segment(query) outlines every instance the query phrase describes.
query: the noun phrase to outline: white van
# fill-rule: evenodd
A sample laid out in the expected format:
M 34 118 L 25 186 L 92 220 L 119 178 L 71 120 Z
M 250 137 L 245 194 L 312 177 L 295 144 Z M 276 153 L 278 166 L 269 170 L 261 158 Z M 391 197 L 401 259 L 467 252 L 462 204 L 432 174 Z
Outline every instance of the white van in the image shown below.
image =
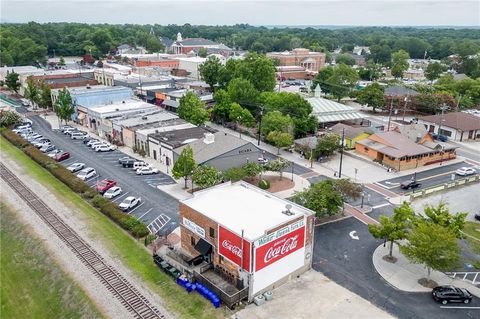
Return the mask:
M 86 138 L 87 137 L 87 133 L 83 132 L 72 132 L 71 135 L 71 139 L 80 139 L 82 140 Z
M 138 168 L 150 166 L 148 164 L 142 161 L 136 161 L 138 162 L 134 162 L 132 169 L 136 171 Z

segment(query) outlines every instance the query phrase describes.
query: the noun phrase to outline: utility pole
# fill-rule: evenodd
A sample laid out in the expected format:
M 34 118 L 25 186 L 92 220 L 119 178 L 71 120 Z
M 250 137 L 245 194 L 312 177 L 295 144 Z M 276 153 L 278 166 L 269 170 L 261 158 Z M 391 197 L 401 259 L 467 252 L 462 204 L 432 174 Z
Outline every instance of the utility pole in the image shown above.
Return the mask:
M 387 131 L 390 131 L 390 126 L 391 118 L 393 107 L 393 97 L 392 95 L 391 100 L 389 113 L 388 122 Z
M 437 133 L 439 137 L 440 134 L 441 136 L 441 131 L 442 123 L 444 119 L 444 111 L 446 107 L 446 106 L 444 103 L 441 108 L 441 116 L 439 125 Z
M 342 136 L 340 152 L 340 162 L 339 173 L 338 178 L 341 178 L 342 170 L 343 155 L 344 143 L 344 133 L 345 129 L 343 127 L 342 132 Z
M 407 95 L 407 98 L 406 96 L 404 100 L 405 104 L 404 102 L 403 116 L 402 120 L 403 122 L 405 121 L 406 107 L 409 99 L 409 95 Z
M 263 115 L 263 111 L 264 107 L 262 106 L 260 106 L 260 117 L 259 121 L 258 136 L 258 146 L 260 146 L 261 134 L 261 126 Z

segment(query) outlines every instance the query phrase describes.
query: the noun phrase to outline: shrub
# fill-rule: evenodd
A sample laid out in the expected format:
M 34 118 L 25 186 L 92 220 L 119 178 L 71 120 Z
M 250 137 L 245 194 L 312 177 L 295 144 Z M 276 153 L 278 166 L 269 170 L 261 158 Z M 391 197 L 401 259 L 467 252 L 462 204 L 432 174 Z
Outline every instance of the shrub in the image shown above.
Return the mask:
M 129 217 L 122 220 L 122 227 L 127 230 L 132 230 L 136 225 L 140 224 L 140 220 L 139 222 L 135 217 L 132 216 L 129 216 Z
M 233 167 L 224 172 L 224 176 L 225 180 L 230 180 L 228 181 L 235 182 L 243 179 L 246 177 L 246 173 L 244 169 L 241 167 Z
M 265 180 L 263 179 L 259 181 L 258 186 L 260 188 L 265 190 L 270 188 L 270 182 L 267 180 Z
M 88 199 L 92 199 L 97 195 L 99 194 L 94 190 L 91 189 L 86 191 L 82 194 L 83 198 Z
M 145 246 L 147 246 L 153 242 L 155 241 L 156 237 L 155 235 L 149 234 L 147 235 L 146 236 L 144 242 Z M 147 230 L 148 232 L 148 229 Z M 479 263 L 480 265 L 480 262 Z
M 92 205 L 95 207 L 100 208 L 103 204 L 104 206 L 105 198 L 98 194 L 94 196 L 92 200 Z
M 12 131 L 7 129 L 2 129 L 2 135 L 11 143 L 17 147 L 22 148 L 28 145 L 30 144 L 24 139 L 20 136 L 16 134 Z
M 149 231 L 147 227 L 144 223 L 139 222 L 138 224 L 133 227 L 132 232 L 132 233 L 135 237 L 140 238 L 148 235 L 149 233 Z

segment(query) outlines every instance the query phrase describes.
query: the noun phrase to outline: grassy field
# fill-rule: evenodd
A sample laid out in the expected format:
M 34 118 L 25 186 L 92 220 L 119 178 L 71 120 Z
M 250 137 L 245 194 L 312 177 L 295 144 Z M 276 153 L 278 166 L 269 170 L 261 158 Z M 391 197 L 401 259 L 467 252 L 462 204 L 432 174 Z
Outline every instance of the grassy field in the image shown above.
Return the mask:
M 475 253 L 480 254 L 480 223 L 469 221 L 465 223 L 465 228 L 464 226 L 463 232 L 467 234 L 466 240 L 469 242 L 471 248 Z
M 128 267 L 164 300 L 166 308 L 175 313 L 175 317 L 186 318 L 224 318 L 223 312 L 214 308 L 206 299 L 195 293 L 189 294 L 179 286 L 169 277 L 153 264 L 151 255 L 144 247 L 142 243 L 135 241 L 132 237 L 94 208 L 87 202 L 68 188 L 22 152 L 0 136 L 0 148 L 20 165 L 34 178 L 54 193 L 64 204 L 73 208 L 72 213 L 79 214 L 79 218 L 84 220 L 94 238 L 102 242 L 124 265 Z
M 0 264 L 1 300 L 1 318 L 103 318 L 92 302 L 85 293 L 59 266 L 48 253 L 41 241 L 31 233 L 25 225 L 21 222 L 10 207 L 0 203 L 0 210 L 1 222 L 0 226 L 1 258 Z

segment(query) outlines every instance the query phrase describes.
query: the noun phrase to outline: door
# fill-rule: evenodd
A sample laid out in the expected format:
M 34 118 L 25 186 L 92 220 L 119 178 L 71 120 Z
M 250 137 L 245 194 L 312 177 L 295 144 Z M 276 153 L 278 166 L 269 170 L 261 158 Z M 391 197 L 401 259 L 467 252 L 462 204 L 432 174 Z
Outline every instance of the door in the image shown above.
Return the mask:
M 156 150 L 153 150 L 153 154 L 154 160 L 157 160 L 157 154 Z
M 384 154 L 377 152 L 376 159 L 378 163 L 382 163 L 383 162 Z

